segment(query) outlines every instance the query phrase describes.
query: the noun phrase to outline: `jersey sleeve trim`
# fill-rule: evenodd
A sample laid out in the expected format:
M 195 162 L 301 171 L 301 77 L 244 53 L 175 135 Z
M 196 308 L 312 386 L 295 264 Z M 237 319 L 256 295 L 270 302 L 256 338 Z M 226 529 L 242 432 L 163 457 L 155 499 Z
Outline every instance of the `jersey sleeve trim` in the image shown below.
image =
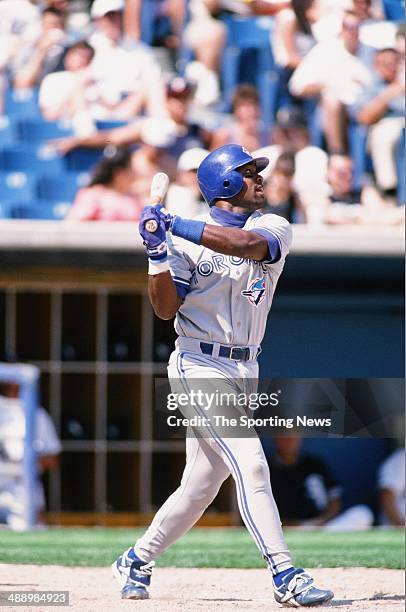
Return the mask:
M 282 245 L 279 237 L 268 229 L 263 227 L 258 228 L 256 227 L 250 230 L 266 238 L 268 245 L 268 252 L 269 256 L 263 260 L 262 259 L 263 263 L 277 263 L 281 259 L 282 251 Z
M 177 276 L 172 276 L 173 279 L 176 285 L 178 283 L 187 287 L 191 286 L 190 285 L 190 280 L 187 280 Z
M 184 300 L 190 288 L 190 281 L 187 280 L 177 276 L 173 275 L 172 278 L 175 284 L 177 292 L 179 296 L 182 300 Z

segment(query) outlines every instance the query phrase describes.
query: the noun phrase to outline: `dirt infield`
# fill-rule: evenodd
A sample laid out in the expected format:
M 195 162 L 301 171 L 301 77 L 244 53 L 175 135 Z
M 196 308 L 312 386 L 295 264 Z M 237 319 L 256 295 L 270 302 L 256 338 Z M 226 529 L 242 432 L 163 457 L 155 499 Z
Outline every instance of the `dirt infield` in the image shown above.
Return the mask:
M 265 570 L 217 569 L 185 569 L 155 568 L 151 590 L 151 600 L 138 602 L 120 600 L 117 585 L 108 568 L 77 568 L 53 566 L 17 565 L 0 565 L 1 590 L 22 590 L 27 591 L 50 590 L 70 590 L 70 610 L 85 612 L 104 612 L 108 610 L 141 610 L 145 612 L 205 612 L 278 610 L 282 608 L 274 602 L 270 585 L 270 579 Z M 318 610 L 336 608 L 341 611 L 380 610 L 384 612 L 399 612 L 404 609 L 404 572 L 400 570 L 389 570 L 354 568 L 339 569 L 312 569 L 312 574 L 321 586 L 334 589 L 335 598 L 331 604 Z M 28 607 L 19 608 L 32 612 L 58 608 Z M 15 607 L 1 606 L 2 610 L 15 610 Z

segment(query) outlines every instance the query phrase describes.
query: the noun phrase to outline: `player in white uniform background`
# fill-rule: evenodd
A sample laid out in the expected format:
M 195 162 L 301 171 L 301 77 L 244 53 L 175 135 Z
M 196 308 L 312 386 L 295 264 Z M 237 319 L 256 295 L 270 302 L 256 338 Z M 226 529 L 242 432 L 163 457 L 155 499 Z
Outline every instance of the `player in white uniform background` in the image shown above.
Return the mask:
M 199 186 L 210 209 L 209 215 L 193 220 L 166 215 L 160 208 L 147 207 L 141 218 L 140 229 L 149 258 L 148 290 L 154 312 L 166 321 L 176 316 L 175 327 L 178 337 L 167 368 L 172 390 L 189 392 L 205 380 L 205 391 L 221 379 L 221 389 L 235 394 L 255 392 L 258 378 L 258 357 L 275 288 L 291 244 L 291 227 L 285 219 L 271 214 L 262 215 L 259 211 L 265 203 L 261 172 L 268 164 L 268 158 L 254 158 L 240 145 L 227 145 L 209 153 L 198 169 Z M 144 535 L 113 564 L 113 570 L 122 585 L 121 597 L 128 599 L 147 599 L 153 561 L 193 526 L 216 496 L 223 481 L 231 474 L 235 482 L 240 513 L 245 524 L 271 572 L 275 599 L 289 606 L 307 606 L 325 603 L 333 597 L 333 592 L 316 588 L 311 577 L 301 568 L 295 568 L 283 536 L 279 515 L 272 493 L 267 463 L 258 437 L 232 437 L 209 422 L 188 432 L 186 444 L 186 465 L 180 486 L 161 507 Z M 192 404 L 183 410 L 185 416 L 207 416 L 201 406 Z M 144 226 L 150 219 L 158 223 L 158 231 L 149 233 Z

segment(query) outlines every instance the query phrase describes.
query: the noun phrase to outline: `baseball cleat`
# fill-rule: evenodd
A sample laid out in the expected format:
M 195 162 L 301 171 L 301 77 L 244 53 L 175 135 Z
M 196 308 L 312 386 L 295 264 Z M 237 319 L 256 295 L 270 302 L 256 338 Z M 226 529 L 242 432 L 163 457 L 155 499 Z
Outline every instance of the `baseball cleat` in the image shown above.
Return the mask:
M 274 596 L 276 601 L 284 606 L 297 607 L 307 607 L 320 605 L 329 601 L 334 597 L 334 593 L 329 590 L 323 590 L 313 587 L 314 579 L 301 568 L 293 570 L 282 578 L 282 584 L 278 587 L 274 584 Z
M 118 580 L 121 588 L 121 599 L 146 599 L 150 597 L 147 589 L 150 585 L 152 569 L 156 562 L 153 561 L 147 564 L 135 555 L 133 548 L 130 548 L 125 552 L 111 565 L 114 577 Z

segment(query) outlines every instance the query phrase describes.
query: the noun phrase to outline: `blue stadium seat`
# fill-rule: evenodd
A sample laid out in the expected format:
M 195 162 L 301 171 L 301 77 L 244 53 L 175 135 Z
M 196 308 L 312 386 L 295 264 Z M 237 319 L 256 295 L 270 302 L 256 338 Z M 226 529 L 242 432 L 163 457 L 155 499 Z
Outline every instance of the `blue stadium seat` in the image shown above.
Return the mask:
M 65 156 L 65 160 L 66 166 L 68 170 L 83 171 L 88 171 L 96 164 L 101 160 L 103 149 L 92 149 L 78 148 L 71 151 Z
M 127 121 L 119 120 L 97 120 L 96 123 L 97 130 L 107 130 L 114 129 L 118 127 L 121 127 L 128 124 L 128 122 Z
M 259 83 L 259 93 L 261 105 L 262 117 L 266 126 L 272 125 L 274 123 L 278 107 L 279 76 L 277 72 L 273 70 L 269 70 L 264 72 Z
M 9 117 L 5 116 L 0 116 L 0 147 L 3 147 L 15 144 L 17 140 L 17 132 L 14 124 Z
M 12 218 L 12 204 L 8 202 L 2 201 L 0 201 L 0 219 L 7 219 Z
M 386 19 L 392 21 L 401 21 L 405 20 L 405 5 L 403 0 L 383 0 L 384 10 Z
M 40 119 L 29 119 L 21 118 L 17 124 L 18 135 L 20 140 L 28 143 L 45 141 L 51 139 L 71 136 L 73 132 L 64 122 L 50 122 Z
M 0 201 L 12 202 L 29 201 L 35 197 L 35 179 L 33 175 L 22 172 L 0 172 Z
M 150 46 L 159 46 L 162 39 L 170 32 L 170 19 L 162 12 L 162 0 L 143 0 L 141 3 L 140 23 L 141 27 L 141 41 Z
M 148 45 L 152 44 L 154 36 L 154 23 L 156 11 L 156 6 L 157 4 L 156 0 L 144 0 L 141 4 L 141 13 L 140 17 L 141 25 L 141 40 Z
M 326 148 L 321 109 L 318 99 L 312 98 L 308 98 L 303 101 L 303 108 L 306 115 L 310 137 L 311 145 L 324 149 Z
M 352 158 L 354 166 L 353 175 L 353 185 L 355 189 L 361 189 L 363 185 L 363 180 L 368 168 L 368 164 L 369 156 L 367 152 L 367 139 L 368 129 L 366 126 L 359 124 L 355 121 L 350 121 L 348 132 L 349 150 L 350 157 Z
M 5 95 L 5 114 L 14 117 L 12 118 L 21 117 L 40 117 L 40 112 L 38 104 L 38 88 L 22 89 L 16 89 L 6 88 Z
M 57 202 L 45 200 L 36 200 L 31 203 L 23 202 L 14 204 L 12 208 L 12 216 L 17 219 L 58 220 L 63 220 L 70 206 L 70 202 Z
M 227 44 L 223 54 L 221 76 L 226 108 L 230 106 L 231 99 L 236 86 L 241 80 L 248 81 L 247 75 L 255 75 L 254 83 L 262 94 L 261 104 L 264 115 L 264 122 L 269 123 L 274 120 L 273 107 L 270 112 L 269 102 L 274 107 L 277 91 L 277 76 L 270 43 L 270 37 L 272 26 L 272 19 L 267 17 L 242 18 L 230 16 L 223 18 L 228 30 Z M 271 97 L 265 95 L 263 83 L 264 75 L 271 89 Z M 241 70 L 244 65 L 247 73 L 242 75 Z M 249 58 L 249 61 L 242 62 L 242 57 Z
M 64 169 L 64 165 L 63 158 L 50 148 L 45 146 L 34 148 L 36 149 L 27 149 L 27 147 L 17 146 L 3 149 L 0 153 L 0 169 L 8 171 L 48 172 L 53 173 L 61 173 Z
M 89 174 L 82 172 L 66 172 L 58 176 L 44 175 L 39 177 L 37 183 L 37 194 L 40 199 L 57 201 L 59 199 L 64 201 L 73 202 L 77 191 L 82 187 L 86 186 L 89 180 Z

